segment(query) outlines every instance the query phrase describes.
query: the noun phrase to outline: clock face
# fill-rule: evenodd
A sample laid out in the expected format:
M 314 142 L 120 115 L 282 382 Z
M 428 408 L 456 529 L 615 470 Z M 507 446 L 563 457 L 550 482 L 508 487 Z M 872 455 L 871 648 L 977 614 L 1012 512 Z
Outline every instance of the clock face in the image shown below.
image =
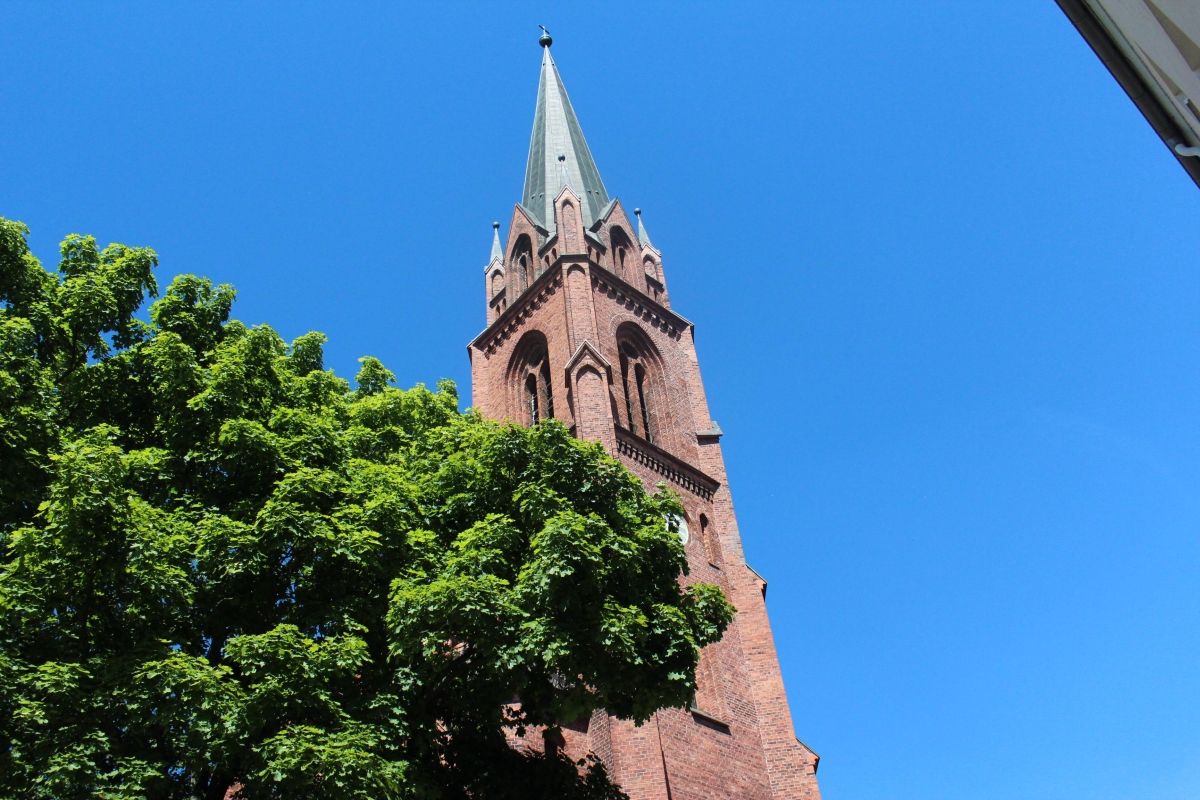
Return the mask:
M 675 523 L 677 526 L 677 533 L 683 543 L 687 544 L 689 540 L 689 532 L 686 517 L 673 517 L 670 521 Z

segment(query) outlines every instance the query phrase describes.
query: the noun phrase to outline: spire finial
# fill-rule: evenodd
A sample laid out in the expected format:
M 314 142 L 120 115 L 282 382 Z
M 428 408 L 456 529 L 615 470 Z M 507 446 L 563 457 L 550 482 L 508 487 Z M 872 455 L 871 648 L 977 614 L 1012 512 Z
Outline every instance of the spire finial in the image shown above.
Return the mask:
M 544 48 L 548 48 L 553 44 L 553 40 L 547 28 L 543 25 L 538 25 L 542 32 L 538 40 L 540 45 Z

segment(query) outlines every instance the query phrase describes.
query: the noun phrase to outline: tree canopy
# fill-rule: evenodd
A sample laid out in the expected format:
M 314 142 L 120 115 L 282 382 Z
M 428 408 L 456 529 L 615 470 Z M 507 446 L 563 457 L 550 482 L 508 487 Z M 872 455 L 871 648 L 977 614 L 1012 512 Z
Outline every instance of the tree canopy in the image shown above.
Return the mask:
M 670 492 L 645 493 L 637 479 L 595 444 L 577 441 L 556 421 L 526 429 L 459 412 L 454 385 L 401 390 L 379 360 L 363 357 L 355 387 L 323 366 L 323 334 L 307 333 L 288 344 L 271 328 L 230 320 L 234 289 L 182 274 L 138 317 L 145 298 L 157 296 L 155 251 L 72 235 L 63 240 L 57 272 L 47 271 L 29 251 L 25 225 L 0 218 L 0 798 L 396 798 L 617 797 L 601 765 L 510 749 L 504 729 L 561 725 L 600 710 L 641 721 L 660 708 L 688 703 L 699 647 L 719 639 L 733 611 L 716 586 L 679 582 L 687 567 L 682 544 L 663 522 L 681 509 Z

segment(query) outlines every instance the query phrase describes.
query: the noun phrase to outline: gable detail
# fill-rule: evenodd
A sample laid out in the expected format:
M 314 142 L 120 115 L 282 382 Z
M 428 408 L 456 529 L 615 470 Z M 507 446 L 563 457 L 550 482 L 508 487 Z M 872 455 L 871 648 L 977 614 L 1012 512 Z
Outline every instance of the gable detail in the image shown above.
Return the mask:
M 612 380 L 612 365 L 595 347 L 590 341 L 583 341 L 564 367 L 569 379 L 572 374 L 581 366 L 588 365 L 595 367 L 599 373 L 605 377 L 610 384 Z

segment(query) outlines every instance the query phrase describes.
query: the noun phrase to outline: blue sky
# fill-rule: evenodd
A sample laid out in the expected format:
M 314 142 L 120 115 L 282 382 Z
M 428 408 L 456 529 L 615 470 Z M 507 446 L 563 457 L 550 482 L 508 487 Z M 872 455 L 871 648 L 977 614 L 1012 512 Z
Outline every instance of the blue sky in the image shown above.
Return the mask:
M 469 389 L 466 344 L 485 323 L 481 281 L 493 218 L 506 222 L 520 194 L 538 72 L 537 22 L 554 31 L 556 57 L 609 192 L 640 208 L 664 260 L 675 308 L 694 322 L 710 403 L 720 425 L 749 561 L 770 580 L 769 604 L 799 736 L 820 753 L 825 798 L 1193 799 L 1200 790 L 1200 482 L 1199 192 L 1053 3 L 550 4 L 401 7 L 397 4 L 6 4 L 0 36 L 0 97 L 7 112 L 0 163 L 0 214 L 29 223 L 35 252 L 53 266 L 58 241 L 69 231 L 158 249 L 161 278 L 192 271 L 238 286 L 237 317 L 295 336 L 313 328 L 329 334 L 328 363 L 351 376 L 359 354 L 379 355 L 406 385 L 449 377 Z

